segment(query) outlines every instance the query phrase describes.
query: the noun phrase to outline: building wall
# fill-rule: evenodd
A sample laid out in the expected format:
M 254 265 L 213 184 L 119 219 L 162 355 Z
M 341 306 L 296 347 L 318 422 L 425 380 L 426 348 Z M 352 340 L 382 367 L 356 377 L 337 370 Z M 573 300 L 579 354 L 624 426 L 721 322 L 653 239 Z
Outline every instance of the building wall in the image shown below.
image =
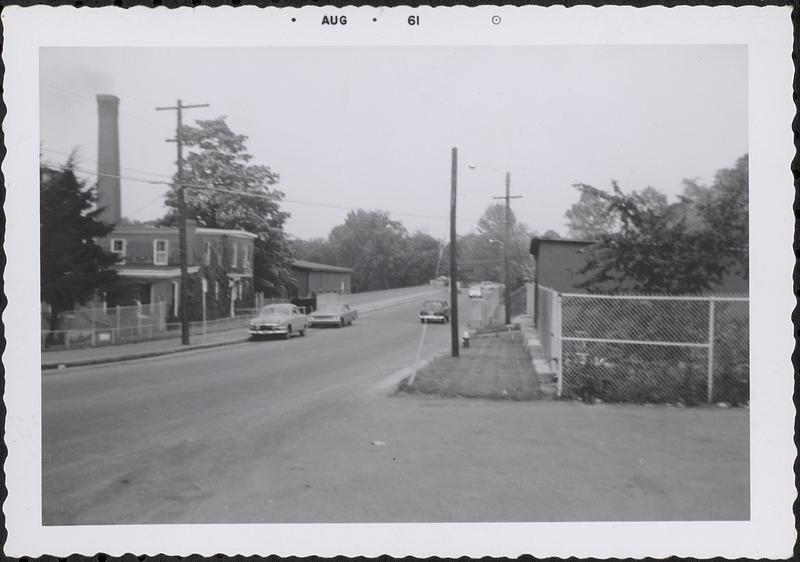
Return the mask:
M 203 265 L 221 265 L 226 271 L 243 274 L 248 274 L 252 278 L 254 249 L 254 240 L 225 234 L 218 234 L 196 233 L 194 248 L 194 262 Z M 210 251 L 206 254 L 206 246 L 208 242 Z M 233 262 L 235 256 L 237 262 Z
M 350 274 L 341 272 L 311 271 L 309 274 L 309 288 L 310 292 L 318 293 L 331 292 L 340 292 L 342 283 L 344 283 L 344 293 L 350 293 Z
M 587 293 L 586 289 L 578 287 L 588 276 L 578 274 L 588 260 L 584 251 L 592 244 L 571 241 L 547 240 L 540 242 L 539 251 L 539 257 L 536 261 L 536 273 L 539 286 L 551 288 L 561 293 Z M 747 294 L 749 290 L 749 281 L 737 275 L 728 274 L 720 285 L 716 285 L 708 292 L 720 294 Z
M 576 286 L 587 277 L 577 274 L 586 262 L 585 256 L 582 252 L 589 244 L 583 244 L 562 242 L 541 242 L 539 250 L 539 257 L 536 261 L 536 272 L 539 285 L 551 288 L 559 292 L 587 292 Z

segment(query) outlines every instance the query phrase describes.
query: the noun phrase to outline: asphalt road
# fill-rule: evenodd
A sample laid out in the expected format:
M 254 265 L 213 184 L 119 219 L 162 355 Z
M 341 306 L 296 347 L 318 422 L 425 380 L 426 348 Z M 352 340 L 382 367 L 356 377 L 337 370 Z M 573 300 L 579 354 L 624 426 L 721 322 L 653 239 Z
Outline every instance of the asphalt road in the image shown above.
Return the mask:
M 423 328 L 427 332 L 422 357 L 449 350 L 449 326 L 419 325 L 416 302 L 364 316 L 351 327 L 310 331 L 306 338 L 258 342 L 127 363 L 51 372 L 43 376 L 43 521 L 44 525 L 171 523 L 379 523 L 383 522 L 737 520 L 749 519 L 749 411 L 738 408 L 680 408 L 545 401 L 447 400 L 424 396 L 388 396 L 402 369 L 412 365 Z
M 279 490 L 285 480 L 267 470 L 286 443 L 296 443 L 305 430 L 323 424 L 342 422 L 354 414 L 353 406 L 370 390 L 387 392 L 398 371 L 413 365 L 423 328 L 416 318 L 419 302 L 362 315 L 351 327 L 310 330 L 305 337 L 254 342 L 210 350 L 111 365 L 71 369 L 43 376 L 43 520 L 45 524 L 131 523 L 205 519 L 225 520 L 226 505 L 246 502 L 266 486 L 272 495 L 293 495 L 296 490 Z M 428 326 L 422 358 L 449 346 L 449 326 Z

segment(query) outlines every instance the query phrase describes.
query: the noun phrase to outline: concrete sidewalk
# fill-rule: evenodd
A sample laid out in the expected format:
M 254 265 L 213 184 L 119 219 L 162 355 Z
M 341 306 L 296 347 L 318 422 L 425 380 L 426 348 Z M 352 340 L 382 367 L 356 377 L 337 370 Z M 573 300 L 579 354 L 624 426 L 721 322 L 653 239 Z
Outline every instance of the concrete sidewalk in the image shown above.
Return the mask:
M 46 370 L 129 360 L 236 344 L 245 342 L 248 338 L 247 330 L 243 327 L 234 330 L 210 333 L 205 336 L 191 336 L 191 345 L 185 346 L 181 345 L 180 338 L 172 338 L 152 340 L 128 344 L 42 352 L 42 360 L 41 369 Z
M 178 337 L 151 340 L 127 344 L 48 351 L 42 351 L 41 370 L 49 370 L 131 360 L 242 343 L 248 340 L 247 328 L 242 327 L 234 329 L 200 335 L 191 335 L 191 345 L 183 346 Z M 433 293 L 438 293 L 437 288 L 430 291 L 420 291 L 383 300 L 356 305 L 360 315 L 366 315 L 370 313 L 410 302 Z

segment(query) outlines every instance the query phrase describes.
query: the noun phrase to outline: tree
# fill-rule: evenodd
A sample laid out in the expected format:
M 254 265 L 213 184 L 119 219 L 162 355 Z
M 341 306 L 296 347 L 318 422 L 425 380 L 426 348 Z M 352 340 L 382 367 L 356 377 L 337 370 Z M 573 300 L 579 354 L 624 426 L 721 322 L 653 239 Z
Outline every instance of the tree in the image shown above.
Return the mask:
M 293 256 L 297 259 L 332 265 L 337 265 L 337 258 L 334 250 L 327 238 L 314 238 L 309 240 L 297 239 L 290 240 L 290 249 Z
M 440 260 L 442 249 L 442 244 L 430 235 L 418 231 L 407 239 L 405 251 L 406 255 L 403 282 L 407 286 L 414 286 L 428 283 L 437 276 L 437 270 L 441 275 L 444 270 Z
M 590 275 L 581 285 L 588 289 L 614 292 L 625 290 L 655 293 L 689 294 L 702 292 L 721 282 L 726 273 L 737 273 L 746 277 L 748 252 L 747 235 L 747 155 L 739 159 L 733 169 L 719 170 L 710 189 L 688 181 L 684 197 L 677 203 L 671 205 L 652 191 L 623 193 L 617 184 L 613 182 L 613 192 L 609 193 L 584 184 L 576 184 L 579 189 L 592 191 L 606 202 L 610 213 L 614 213 L 620 222 L 619 231 L 600 235 L 596 244 L 590 247 L 587 263 L 580 273 Z
M 338 265 L 342 265 L 353 269 L 352 288 L 353 292 L 359 292 L 393 288 L 402 286 L 405 263 L 407 231 L 402 224 L 389 218 L 388 212 L 358 210 L 348 212 L 345 223 L 336 227 L 330 232 L 329 240 L 336 253 Z
M 513 288 L 533 277 L 532 261 L 527 251 L 532 233 L 526 225 L 518 221 L 512 209 L 509 214 L 511 238 L 506 241 L 505 204 L 491 204 L 484 212 L 478 222 L 476 230 L 459 238 L 459 275 L 468 281 L 480 281 L 485 280 L 505 283 L 504 260 L 504 246 L 508 243 L 511 283 Z
M 113 287 L 118 278 L 113 267 L 117 260 L 116 254 L 104 251 L 96 240 L 112 232 L 113 226 L 100 221 L 98 217 L 102 209 L 93 208 L 96 198 L 93 190 L 87 187 L 74 173 L 75 164 L 74 153 L 65 164 L 63 171 L 57 171 L 46 165 L 40 165 L 40 249 L 41 271 L 41 299 L 50 306 L 48 343 L 52 342 L 54 332 L 58 327 L 61 314 L 72 309 L 77 305 L 85 305 L 98 291 Z
M 617 216 L 609 211 L 609 202 L 596 190 L 585 188 L 580 190 L 580 197 L 577 203 L 573 204 L 565 213 L 570 238 L 586 240 L 594 240 L 601 235 L 613 232 L 619 227 Z
M 241 229 L 256 234 L 253 266 L 255 290 L 273 296 L 278 295 L 290 280 L 291 253 L 288 240 L 282 230 L 289 214 L 280 210 L 279 204 L 285 194 L 273 187 L 278 183 L 279 175 L 267 166 L 251 164 L 252 156 L 246 149 L 247 136 L 236 134 L 228 127 L 224 117 L 210 120 L 198 120 L 195 126 L 184 126 L 182 132 L 185 146 L 190 149 L 184 163 L 183 184 L 206 186 L 225 190 L 225 192 L 192 188 L 185 190 L 187 217 L 193 219 L 201 226 L 210 228 Z M 174 189 L 167 193 L 166 204 L 170 210 L 160 222 L 164 225 L 178 224 L 178 192 Z

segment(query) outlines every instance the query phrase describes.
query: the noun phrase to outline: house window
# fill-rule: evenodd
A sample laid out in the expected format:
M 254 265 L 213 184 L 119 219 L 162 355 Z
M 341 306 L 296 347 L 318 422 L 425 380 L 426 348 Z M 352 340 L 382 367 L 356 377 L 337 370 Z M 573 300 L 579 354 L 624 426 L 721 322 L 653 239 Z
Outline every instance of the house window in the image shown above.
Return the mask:
M 216 300 L 219 296 L 219 283 L 220 282 L 216 281 L 214 283 L 214 296 Z
M 115 239 L 111 239 L 111 252 L 118 256 L 118 264 L 125 264 L 126 248 L 126 239 Z
M 154 265 L 168 265 L 168 240 L 158 239 L 154 241 L 154 252 L 153 261 Z
M 211 265 L 211 243 L 210 241 L 206 241 L 204 245 L 204 263 L 207 267 Z
M 231 267 L 235 269 L 236 268 L 238 267 L 238 244 L 233 244 L 232 247 L 232 252 Z
M 247 270 L 250 268 L 249 263 L 249 247 L 245 244 L 243 247 L 243 252 L 242 265 L 243 269 Z

